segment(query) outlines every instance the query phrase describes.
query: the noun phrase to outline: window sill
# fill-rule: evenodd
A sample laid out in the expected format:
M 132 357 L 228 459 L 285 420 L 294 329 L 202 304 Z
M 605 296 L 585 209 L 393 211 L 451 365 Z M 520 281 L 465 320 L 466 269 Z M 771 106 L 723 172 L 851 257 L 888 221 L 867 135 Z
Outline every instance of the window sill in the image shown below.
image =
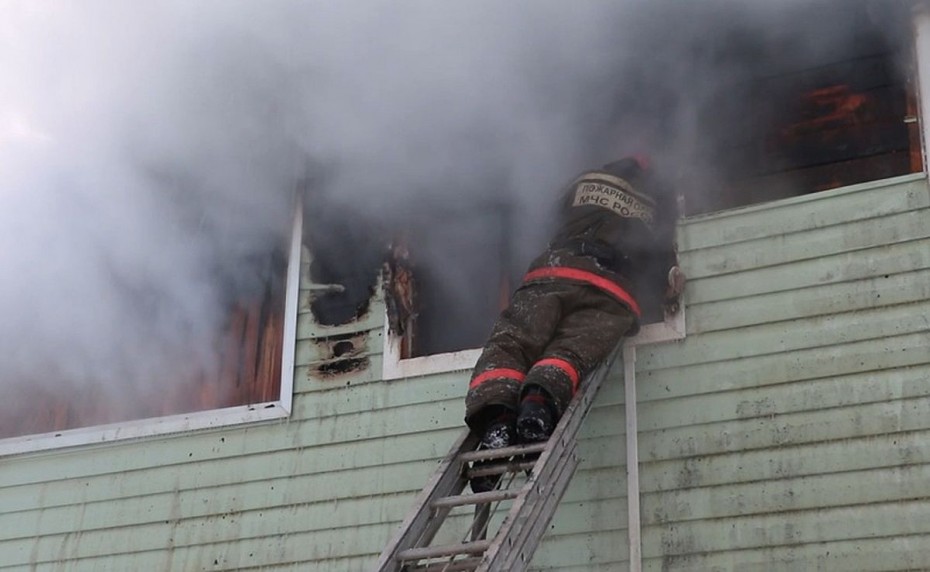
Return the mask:
M 0 443 L 0 456 L 5 456 L 82 446 L 103 444 L 163 435 L 224 427 L 286 418 L 289 414 L 283 403 L 279 401 L 260 404 L 232 407 L 221 409 L 132 421 L 4 439 Z
M 400 351 L 400 339 L 390 333 L 388 326 L 389 321 L 385 315 L 383 359 L 382 380 L 386 381 L 437 374 L 469 370 L 473 368 L 481 352 L 479 348 L 413 358 L 402 359 Z M 643 325 L 637 335 L 625 340 L 624 345 L 633 346 L 673 341 L 685 338 L 686 327 L 684 300 L 680 309 L 675 315 L 667 315 L 664 321 Z

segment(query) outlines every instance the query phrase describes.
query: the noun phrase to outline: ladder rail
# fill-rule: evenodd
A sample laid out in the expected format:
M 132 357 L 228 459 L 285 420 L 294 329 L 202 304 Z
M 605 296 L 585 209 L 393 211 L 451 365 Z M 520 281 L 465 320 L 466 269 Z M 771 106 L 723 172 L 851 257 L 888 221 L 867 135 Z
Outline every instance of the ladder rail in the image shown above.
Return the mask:
M 449 452 L 434 472 L 424 488 L 417 497 L 414 504 L 390 542 L 383 551 L 375 567 L 375 572 L 401 572 L 403 565 L 396 557 L 400 552 L 411 548 L 421 541 L 428 543 L 438 530 L 444 520 L 445 514 L 440 518 L 431 518 L 431 503 L 439 498 L 462 491 L 466 483 L 463 466 L 458 457 L 462 452 L 473 450 L 476 446 L 478 438 L 466 428 L 453 444 Z
M 406 570 L 474 570 L 478 572 L 525 572 L 580 462 L 577 452 L 578 434 L 600 387 L 620 352 L 616 349 L 586 378 L 547 442 L 520 445 L 498 450 L 476 451 L 479 437 L 466 428 L 458 438 L 417 497 L 413 506 L 379 559 L 374 572 L 402 572 Z M 468 462 L 501 457 L 503 466 L 492 470 L 496 474 L 533 467 L 521 488 L 462 495 L 471 472 L 481 472 L 487 469 L 469 469 Z M 441 528 L 453 506 L 476 504 L 476 515 L 471 528 L 471 541 L 463 540 L 461 544 L 430 547 L 429 543 Z M 475 529 L 479 524 L 488 525 L 492 511 L 491 504 L 513 498 L 513 502 L 493 539 L 485 540 L 484 532 Z M 434 562 L 419 564 L 419 560 L 446 556 L 451 559 L 445 563 Z M 531 462 L 525 455 L 539 453 L 538 459 Z M 453 560 L 471 554 L 464 560 Z
M 501 569 L 511 571 L 523 571 L 528 567 L 545 531 L 549 525 L 557 509 L 580 462 L 577 452 L 573 452 L 568 462 L 561 466 L 561 471 L 555 476 L 548 491 L 541 491 L 541 499 L 537 499 L 526 522 L 525 531 L 513 544 L 513 548 L 509 551 L 510 556 Z
M 569 458 L 566 454 L 572 451 L 577 441 L 577 434 L 593 403 L 594 399 L 618 352 L 614 350 L 611 354 L 586 380 L 580 389 L 579 393 L 566 410 L 548 442 L 551 446 L 544 451 L 537 462 L 537 466 L 524 488 L 527 494 L 522 494 L 515 502 L 491 545 L 485 553 L 482 565 L 478 568 L 478 572 L 516 571 L 525 570 L 529 563 L 514 563 L 519 566 L 515 568 L 503 567 L 504 562 L 513 562 L 512 554 L 523 552 L 523 547 L 512 542 L 514 537 L 526 539 L 522 533 L 529 522 L 529 515 L 520 515 L 533 489 L 540 481 L 547 483 L 557 468 Z M 567 485 L 574 473 L 575 463 L 564 480 L 564 487 L 562 491 L 553 491 L 560 501 Z M 557 501 L 549 514 L 537 516 L 537 520 L 544 520 L 540 529 L 547 527 L 554 513 Z

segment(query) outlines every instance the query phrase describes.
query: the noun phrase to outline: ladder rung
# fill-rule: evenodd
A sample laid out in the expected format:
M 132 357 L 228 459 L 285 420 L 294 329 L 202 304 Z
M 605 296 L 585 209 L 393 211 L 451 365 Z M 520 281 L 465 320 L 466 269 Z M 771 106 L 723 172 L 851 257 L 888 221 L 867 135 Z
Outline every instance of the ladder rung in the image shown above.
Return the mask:
M 459 455 L 459 460 L 463 462 L 468 462 L 482 460 L 494 459 L 532 453 L 541 452 L 546 449 L 548 442 L 540 442 L 513 446 L 496 449 L 484 449 L 466 452 Z
M 520 489 L 509 489 L 507 490 L 500 490 L 471 494 L 444 497 L 437 499 L 430 504 L 434 508 L 470 505 L 487 504 L 499 501 L 516 498 L 520 493 Z
M 442 561 L 412 566 L 408 566 L 404 568 L 404 572 L 471 572 L 478 568 L 482 561 L 482 557 L 476 557 L 472 558 L 468 558 L 451 562 Z
M 396 559 L 399 561 L 411 561 L 413 562 L 429 558 L 435 558 L 465 554 L 483 554 L 491 544 L 490 540 L 477 541 L 458 544 L 407 549 L 397 554 Z
M 528 471 L 533 469 L 537 462 L 536 461 L 520 462 L 502 463 L 483 466 L 476 469 L 469 469 L 466 476 L 470 479 L 476 477 L 487 476 L 515 472 Z

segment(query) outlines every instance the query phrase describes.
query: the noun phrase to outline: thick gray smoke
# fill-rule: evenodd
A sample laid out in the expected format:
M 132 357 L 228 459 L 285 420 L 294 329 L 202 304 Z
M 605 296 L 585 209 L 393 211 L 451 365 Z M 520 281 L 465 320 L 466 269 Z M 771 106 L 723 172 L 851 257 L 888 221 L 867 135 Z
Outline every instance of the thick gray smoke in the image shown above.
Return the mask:
M 593 1 L 429 2 L 27 1 L 1 0 L 0 19 L 0 379 L 3 385 L 105 382 L 115 390 L 155 391 L 196 363 L 210 363 L 230 300 L 256 286 L 255 262 L 285 239 L 295 190 L 309 180 L 308 206 L 335 221 L 343 213 L 384 228 L 445 224 L 462 209 L 506 199 L 518 215 L 511 218 L 515 260 L 526 260 L 544 239 L 542 221 L 557 188 L 576 171 L 645 147 L 666 167 L 668 176 L 696 188 L 711 187 L 716 174 L 701 153 L 714 128 L 725 134 L 744 118 L 727 116 L 727 126 L 702 120 L 717 93 L 732 87 L 771 55 L 757 49 L 740 60 L 719 57 L 727 42 L 746 42 L 753 50 L 765 40 L 789 57 L 848 44 L 852 38 L 813 32 L 815 21 L 796 17 L 801 2 L 609 2 Z M 446 285 L 466 300 L 474 283 L 448 258 Z M 451 244 L 426 244 L 424 257 L 441 267 Z M 334 249 L 349 236 L 335 229 L 320 232 Z M 478 234 L 492 231 L 476 222 L 471 228 Z M 459 241 L 459 229 L 444 236 Z

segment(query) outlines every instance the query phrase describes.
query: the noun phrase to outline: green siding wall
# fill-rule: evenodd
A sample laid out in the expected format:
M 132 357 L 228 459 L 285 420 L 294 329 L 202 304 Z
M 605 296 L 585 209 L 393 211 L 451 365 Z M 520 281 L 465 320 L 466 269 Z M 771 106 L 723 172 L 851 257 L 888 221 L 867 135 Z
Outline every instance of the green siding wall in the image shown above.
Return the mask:
M 930 570 L 930 386 L 930 215 L 927 182 L 918 176 L 895 179 L 687 221 L 681 226 L 680 243 L 689 274 L 688 339 L 671 345 L 639 349 L 637 365 L 640 433 L 644 570 Z
M 688 337 L 685 341 L 639 348 L 638 369 L 644 568 L 648 570 L 930 570 L 930 352 L 928 348 L 930 269 L 930 198 L 925 178 L 906 177 L 685 221 L 680 232 L 683 265 L 691 278 L 687 299 Z M 0 570 L 292 570 L 355 571 L 369 568 L 436 464 L 460 430 L 466 372 L 381 382 L 382 306 L 378 303 L 357 323 L 336 328 L 317 327 L 307 309 L 309 290 L 301 294 L 293 415 L 285 421 L 0 459 Z M 538 569 L 596 572 L 626 569 L 626 491 L 622 374 L 618 366 L 608 379 L 583 430 L 582 465 L 533 564 Z M 353 357 L 368 357 L 367 369 L 323 378 L 317 368 L 333 359 L 326 336 L 355 333 Z

